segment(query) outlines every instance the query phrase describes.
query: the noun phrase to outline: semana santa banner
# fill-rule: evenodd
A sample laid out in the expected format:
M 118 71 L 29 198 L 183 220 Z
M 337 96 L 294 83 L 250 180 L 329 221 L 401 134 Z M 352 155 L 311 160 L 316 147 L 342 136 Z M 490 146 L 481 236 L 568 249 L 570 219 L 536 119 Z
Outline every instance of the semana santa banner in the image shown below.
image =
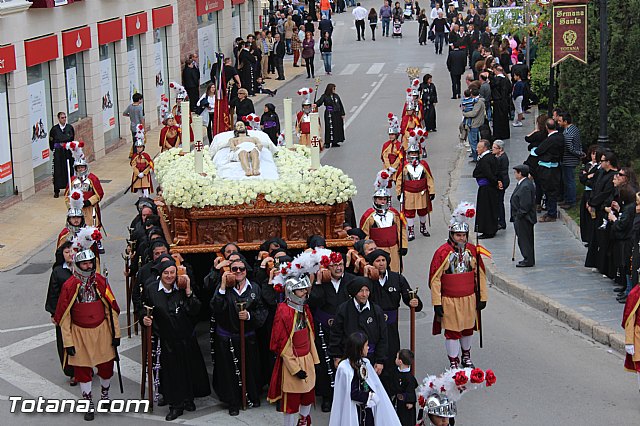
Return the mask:
M 198 29 L 198 46 L 200 74 L 200 84 L 203 84 L 210 80 L 210 73 L 212 65 L 216 62 L 215 53 L 217 50 L 217 42 L 216 38 L 215 25 L 211 24 L 202 28 Z
M 114 92 L 112 70 L 112 63 L 110 57 L 101 61 L 100 62 L 101 85 L 103 129 L 106 132 L 114 128 L 115 124 Z
M 128 70 L 129 92 L 129 100 L 131 103 L 133 94 L 137 93 L 141 93 L 141 87 L 139 75 L 138 58 L 138 53 L 136 48 L 132 50 L 127 52 L 128 60 Z
M 571 57 L 587 65 L 587 4 L 574 5 L 553 6 L 553 12 L 552 26 L 553 30 L 552 53 L 552 67 L 566 59 Z
M 6 92 L 0 92 L 0 183 L 3 183 L 11 179 L 12 175 L 12 169 L 9 134 L 8 121 L 7 99 Z
M 165 89 L 165 85 L 166 77 L 164 74 L 164 59 L 162 42 L 155 42 L 154 45 L 154 61 L 155 79 L 155 83 L 157 98 L 157 105 L 160 106 L 161 100 L 162 95 L 166 93 Z
M 68 109 L 68 114 L 78 111 L 79 107 L 78 95 L 77 76 L 77 67 L 72 67 L 66 70 L 67 95 Z
M 47 118 L 47 113 L 45 91 L 45 81 L 39 81 L 28 86 L 29 100 L 29 121 L 31 133 L 32 151 L 32 165 L 34 168 L 48 162 L 50 155 L 48 141 L 48 134 L 49 126 Z

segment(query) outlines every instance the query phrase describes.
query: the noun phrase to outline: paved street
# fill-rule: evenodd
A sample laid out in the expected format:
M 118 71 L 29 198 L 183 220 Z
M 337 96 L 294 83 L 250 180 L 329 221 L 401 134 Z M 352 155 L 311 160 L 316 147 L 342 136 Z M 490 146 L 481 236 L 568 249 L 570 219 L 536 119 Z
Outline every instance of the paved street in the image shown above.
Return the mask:
M 472 349 L 473 360 L 478 367 L 494 369 L 499 382 L 492 388 L 470 393 L 459 403 L 458 425 L 511 425 L 534 426 L 545 424 L 591 425 L 610 424 L 636 425 L 640 411 L 636 377 L 623 371 L 620 354 L 492 287 L 487 309 L 483 311 L 484 349 L 479 349 L 477 338 Z M 460 118 L 458 102 L 450 99 L 450 79 L 444 63 L 446 56 L 435 56 L 432 45 L 419 46 L 416 39 L 417 23 L 408 21 L 403 28 L 404 39 L 381 38 L 379 29 L 377 41 L 357 42 L 350 12 L 335 16 L 333 76 L 324 76 L 320 55 L 316 55 L 316 75 L 321 77 L 320 92 L 328 82 L 334 82 L 346 108 L 346 141 L 342 147 L 325 151 L 321 162 L 342 168 L 354 179 L 359 191 L 354 201 L 357 217 L 370 206 L 373 180 L 380 167 L 379 150 L 387 135 L 387 113 L 391 111 L 400 116 L 408 80 L 404 69 L 413 65 L 433 74 L 438 91 L 438 132 L 430 134 L 428 140 L 429 160 L 436 182 L 437 194 L 430 239 L 419 236 L 410 244 L 406 265 L 406 277 L 429 307 L 427 272 L 433 252 L 447 237 L 449 196 L 475 200 L 475 188 L 465 176 L 472 172 L 465 159 L 462 167 L 454 171 L 460 153 L 457 147 L 457 128 Z M 56 354 L 54 331 L 43 308 L 53 251 L 53 243 L 33 256 L 22 266 L 0 274 L 3 296 L 0 300 L 0 423 L 28 425 L 45 422 L 52 425 L 82 422 L 79 415 L 10 415 L 8 397 L 14 395 L 72 398 L 79 396 L 79 388 L 69 388 L 60 370 Z M 112 203 L 102 214 L 107 231 L 105 264 L 109 267 L 111 284 L 119 301 L 124 300 L 121 252 L 125 246 L 126 228 L 134 215 L 134 196 L 126 195 Z M 281 415 L 264 401 L 261 407 L 231 418 L 214 397 L 196 401 L 198 411 L 184 414 L 176 423 L 188 424 L 281 425 Z M 432 310 L 425 307 L 425 312 L 417 315 L 417 377 L 419 381 L 428 373 L 441 373 L 448 364 L 442 336 L 431 336 Z M 121 351 L 125 398 L 135 398 L 139 391 L 140 355 L 139 337 L 123 340 Z M 149 414 L 97 415 L 95 424 L 147 424 L 164 422 L 166 407 Z M 301 100 L 295 93 L 299 88 L 314 84 L 303 75 L 278 90 L 278 97 L 267 99 L 276 105 L 282 121 L 282 98 L 291 96 L 297 109 Z M 511 262 L 503 255 L 511 250 L 512 239 L 507 233 L 486 245 L 500 254 L 495 262 Z M 576 278 L 588 271 L 565 263 L 558 266 L 568 276 L 574 277 L 570 284 L 575 288 L 580 284 Z M 408 347 L 408 309 L 402 309 L 400 319 L 402 347 Z M 201 348 L 209 365 L 207 327 L 201 328 Z M 328 415 L 319 412 L 319 405 L 312 415 L 316 425 L 328 425 Z M 517 279 L 530 283 L 538 281 L 536 267 Z M 557 238 L 573 238 L 559 222 L 551 225 L 558 230 Z M 456 194 L 448 194 L 452 175 L 462 183 L 454 182 Z M 622 313 L 611 311 L 611 327 L 620 327 L 614 321 Z M 379 7 L 378 1 L 364 1 L 364 8 Z M 115 379 L 112 388 L 112 398 L 119 397 Z M 522 142 L 515 139 L 521 132 L 513 134 L 511 145 Z M 520 152 L 512 158 L 512 163 L 522 160 Z M 539 264 L 545 262 L 541 246 Z M 534 118 L 527 115 L 527 125 Z

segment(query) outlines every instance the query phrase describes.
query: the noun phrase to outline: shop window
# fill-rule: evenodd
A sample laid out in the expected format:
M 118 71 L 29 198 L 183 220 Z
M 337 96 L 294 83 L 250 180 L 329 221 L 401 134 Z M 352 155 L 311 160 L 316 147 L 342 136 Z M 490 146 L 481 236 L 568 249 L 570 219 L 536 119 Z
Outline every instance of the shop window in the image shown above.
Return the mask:
M 0 199 L 7 197 L 12 195 L 14 190 L 13 173 L 9 119 L 6 77 L 5 75 L 0 75 Z
M 67 109 L 68 123 L 71 124 L 87 116 L 86 109 L 86 102 L 85 79 L 83 53 L 72 54 L 74 55 L 65 56 L 64 61 L 67 101 Z
M 131 103 L 133 94 L 138 93 L 143 93 L 142 78 L 141 53 L 140 44 L 140 35 L 128 37 L 126 40 L 127 44 L 128 77 L 129 85 L 129 100 Z
M 99 46 L 100 74 L 100 78 L 102 119 L 104 135 L 105 147 L 109 147 L 118 142 L 120 137 L 119 128 L 118 100 L 117 93 L 117 76 L 115 62 L 115 47 L 114 42 Z
M 27 68 L 27 80 L 29 99 L 29 132 L 31 137 L 32 155 L 32 163 L 34 171 L 34 181 L 38 182 L 48 177 L 51 178 L 52 166 L 48 140 L 50 128 L 55 124 L 52 112 L 49 62 L 36 65 Z
M 212 12 L 198 17 L 198 48 L 200 75 L 200 85 L 207 83 L 210 79 L 211 68 L 216 62 L 216 58 L 215 54 L 219 51 L 219 42 L 218 12 Z
M 155 81 L 156 95 L 158 119 L 160 119 L 160 107 L 161 97 L 163 94 L 167 96 L 171 102 L 171 95 L 169 91 L 168 55 L 167 44 L 166 27 L 154 29 L 154 65 Z

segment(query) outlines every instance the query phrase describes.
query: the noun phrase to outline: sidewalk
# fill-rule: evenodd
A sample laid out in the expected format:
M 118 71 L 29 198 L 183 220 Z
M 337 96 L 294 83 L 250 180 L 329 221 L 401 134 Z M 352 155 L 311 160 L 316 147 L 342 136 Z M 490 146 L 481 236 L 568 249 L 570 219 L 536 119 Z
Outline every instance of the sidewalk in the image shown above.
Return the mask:
M 67 208 L 63 197 L 53 199 L 53 189 L 49 186 L 34 195 L 3 210 L 0 216 L 0 272 L 15 268 L 25 262 L 37 251 L 54 240 L 65 225 L 65 221 Z M 103 209 L 121 196 L 130 184 L 132 172 L 128 159 L 130 145 L 126 143 L 99 160 L 90 164 L 90 171 L 100 178 L 105 195 L 99 206 Z M 294 68 L 292 56 L 286 56 L 284 63 L 286 80 L 278 81 L 273 78 L 266 81 L 265 86 L 272 90 L 277 89 L 290 82 L 305 71 L 305 66 Z M 153 157 L 159 152 L 158 140 L 161 126 L 147 132 L 146 152 Z M 256 115 L 262 115 L 262 108 L 256 105 L 271 98 L 266 95 L 256 95 L 252 99 L 256 107 Z
M 508 227 L 492 239 L 484 240 L 480 243 L 492 252 L 492 259 L 486 261 L 488 280 L 495 286 L 535 308 L 547 313 L 597 341 L 624 353 L 624 336 L 620 327 L 623 305 L 616 302 L 612 282 L 583 266 L 587 250 L 571 229 L 575 224 L 567 215 L 554 223 L 537 223 L 534 228 L 535 238 L 536 266 L 532 268 L 516 268 L 514 264 L 522 258 L 516 245 L 516 262 L 511 261 L 514 237 L 513 225 L 509 223 L 509 200 L 515 184 L 510 169 L 511 183 L 505 195 L 505 205 Z M 449 193 L 449 204 L 452 209 L 462 200 L 476 202 L 477 185 L 472 176 L 474 164 L 468 162 L 467 152 L 464 148 L 460 153 L 457 166 L 452 173 L 452 186 Z M 533 128 L 536 115 L 533 109 L 531 114 L 527 114 L 523 127 L 511 129 L 511 139 L 505 142 L 505 149 L 510 161 L 510 168 L 523 162 L 528 154 L 524 138 Z M 476 243 L 475 234 L 471 234 L 472 243 Z

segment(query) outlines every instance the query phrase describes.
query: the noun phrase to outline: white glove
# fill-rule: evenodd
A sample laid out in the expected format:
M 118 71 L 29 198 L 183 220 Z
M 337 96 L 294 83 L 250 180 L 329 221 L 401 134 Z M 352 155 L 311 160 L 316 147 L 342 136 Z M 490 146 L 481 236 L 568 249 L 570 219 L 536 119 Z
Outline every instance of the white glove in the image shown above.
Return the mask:
M 633 344 L 627 344 L 626 346 L 625 344 L 625 349 L 626 353 L 632 356 L 635 354 L 635 349 Z
M 378 404 L 380 400 L 378 396 L 373 392 L 370 392 L 369 394 L 369 398 L 366 404 L 367 409 L 368 408 L 372 408 Z
M 139 178 L 143 178 L 144 177 L 144 173 L 139 173 L 138 176 Z

